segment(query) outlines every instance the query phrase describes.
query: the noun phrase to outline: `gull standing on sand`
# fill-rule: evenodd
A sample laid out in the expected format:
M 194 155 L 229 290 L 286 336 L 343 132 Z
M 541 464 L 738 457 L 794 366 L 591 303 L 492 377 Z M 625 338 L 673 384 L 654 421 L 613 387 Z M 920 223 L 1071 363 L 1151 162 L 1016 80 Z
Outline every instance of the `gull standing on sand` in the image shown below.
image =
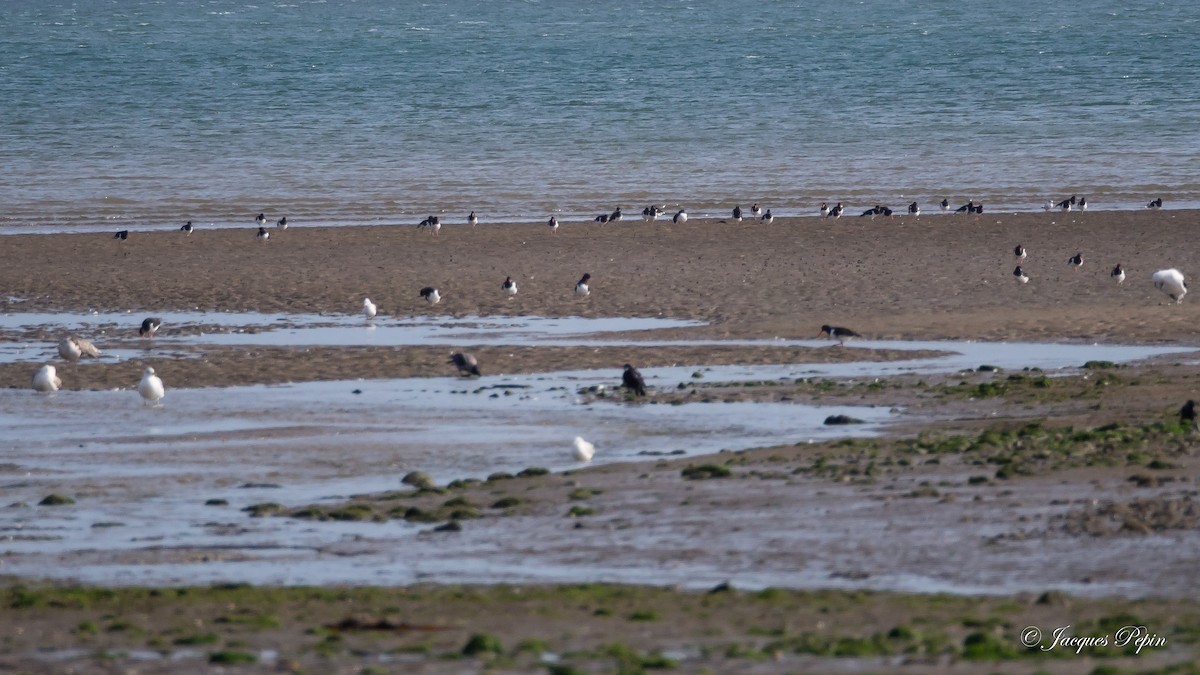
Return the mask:
M 673 217 L 672 221 L 676 224 L 681 224 L 686 222 L 688 218 L 687 214 L 685 209 L 681 208 Z
M 439 290 L 433 287 L 423 287 L 419 292 L 420 297 L 424 298 L 430 305 L 435 305 L 440 302 L 441 296 Z
M 471 227 L 475 227 L 478 223 L 478 219 L 475 212 L 471 211 L 467 218 L 467 222 Z
M 1121 284 L 1125 279 L 1126 275 L 1120 264 L 1118 264 L 1110 271 L 1110 276 L 1116 283 Z
M 194 229 L 193 225 L 191 221 L 187 221 L 180 229 L 181 231 L 185 232 L 185 236 L 190 236 Z
M 55 367 L 51 365 L 43 365 L 34 375 L 32 381 L 32 387 L 34 391 L 45 393 L 49 393 L 57 391 L 61 388 L 61 379 L 57 376 Z
M 256 235 L 256 238 L 261 242 L 266 242 L 270 237 L 270 232 L 266 230 L 265 226 L 260 226 Z
M 1176 269 L 1170 268 L 1171 269 L 1160 270 L 1152 275 L 1152 280 L 1156 288 L 1165 293 L 1178 304 L 1182 302 L 1184 296 L 1187 292 L 1187 288 L 1184 275 Z
M 1084 263 L 1084 259 L 1081 253 L 1077 252 L 1076 254 L 1068 259 L 1068 264 L 1071 265 L 1074 270 L 1078 270 Z
M 1029 277 L 1025 273 L 1020 265 L 1015 267 L 1015 268 L 1012 274 L 1017 281 L 1022 284 L 1028 283 Z
M 159 402 L 164 396 L 165 392 L 163 382 L 155 373 L 155 369 L 151 367 L 146 367 L 142 377 L 137 386 L 137 391 L 147 405 L 157 406 Z
M 481 373 L 479 369 L 477 360 L 473 355 L 463 352 L 456 352 L 451 354 L 450 359 L 448 363 L 455 365 L 461 375 L 468 376 L 474 375 L 481 378 Z
M 365 317 L 368 321 L 376 317 L 377 311 L 377 306 L 368 298 L 363 298 L 362 310 Z
M 515 296 L 518 292 L 517 284 L 512 280 L 511 276 L 506 276 L 506 278 L 502 285 L 502 289 L 505 294 L 509 296 Z
M 588 283 L 591 277 L 589 273 L 585 273 L 577 283 L 574 288 L 574 293 L 579 296 L 586 296 L 590 295 L 590 288 Z
M 557 217 L 552 215 L 548 220 L 547 224 L 550 229 L 552 233 L 557 231 L 559 224 Z
M 68 336 L 61 339 L 58 345 L 58 351 L 61 357 L 70 362 L 78 361 L 81 357 L 98 358 L 102 352 L 87 340 L 73 336 Z
M 593 444 L 584 440 L 580 435 L 574 438 L 573 447 L 573 457 L 580 462 L 589 462 L 594 456 L 595 452 L 595 448 Z
M 153 338 L 156 333 L 162 325 L 162 319 L 158 317 L 147 317 L 142 322 L 138 331 L 141 338 Z

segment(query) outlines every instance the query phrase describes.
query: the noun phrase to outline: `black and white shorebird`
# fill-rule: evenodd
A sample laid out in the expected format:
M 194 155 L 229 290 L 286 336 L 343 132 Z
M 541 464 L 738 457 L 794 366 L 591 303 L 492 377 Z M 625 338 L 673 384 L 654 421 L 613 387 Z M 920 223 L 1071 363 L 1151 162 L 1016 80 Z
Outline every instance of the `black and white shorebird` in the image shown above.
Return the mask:
M 1147 204 L 1147 208 L 1154 209 L 1161 209 L 1163 205 L 1163 201 L 1161 197 L 1152 200 Z
M 890 218 L 894 214 L 893 210 L 886 206 L 881 208 L 880 215 Z
M 908 205 L 908 214 L 918 218 L 921 212 L 919 207 L 918 202 L 914 201 Z
M 877 215 L 882 214 L 884 207 L 878 204 L 872 208 L 867 210 L 860 214 L 860 217 L 869 217 L 873 218 Z
M 455 365 L 461 375 L 481 377 L 481 373 L 479 369 L 476 357 L 471 354 L 464 352 L 456 352 L 451 354 L 448 363 Z
M 471 211 L 468 216 L 467 220 L 468 226 L 475 227 L 478 223 L 478 218 L 475 212 Z
M 837 339 L 840 345 L 844 345 L 844 339 L 852 337 L 861 337 L 860 334 L 848 328 L 836 326 L 822 325 L 817 337 L 827 336 L 832 339 Z
M 270 232 L 266 230 L 265 226 L 259 226 L 256 236 L 257 240 L 264 242 L 270 239 Z
M 288 225 L 288 221 L 285 215 L 279 219 L 276 223 L 276 227 L 280 229 L 287 229 Z
M 191 221 L 187 221 L 183 226 L 179 230 L 185 232 L 185 236 L 190 236 L 194 229 L 193 225 Z
M 830 209 L 826 217 L 829 218 L 839 219 L 842 215 L 844 211 L 844 206 L 842 202 L 838 202 L 835 206 Z
M 623 217 L 621 208 L 618 206 L 609 216 L 609 222 L 620 222 Z
M 762 210 L 759 204 L 756 202 L 752 204 L 751 213 L 755 218 L 759 218 L 762 214 Z
M 556 216 L 552 215 L 549 219 L 547 223 L 548 226 L 552 232 L 556 232 L 559 226 L 559 222 Z
M 981 203 L 976 205 L 972 208 L 968 209 L 968 213 L 982 214 L 985 206 Z
M 967 203 L 962 205 L 955 210 L 955 213 L 975 213 L 975 205 L 973 200 Z
M 579 296 L 586 296 L 590 295 L 590 291 L 589 282 L 591 277 L 589 273 L 585 273 L 577 283 L 574 288 L 574 293 Z
M 441 295 L 437 288 L 428 286 L 420 289 L 419 296 L 426 300 L 429 305 L 436 305 L 439 301 L 440 303 Z
M 1180 271 L 1173 268 L 1158 271 L 1152 275 L 1152 280 L 1156 289 L 1167 294 L 1177 304 L 1181 303 L 1188 290 L 1184 276 Z
M 117 239 L 123 241 L 127 240 L 129 235 L 129 230 L 119 230 L 114 235 L 114 239 Z
M 1083 265 L 1084 261 L 1082 254 L 1077 252 L 1076 254 L 1068 259 L 1068 264 L 1072 266 L 1073 269 L 1077 270 Z
M 774 217 L 770 209 L 769 209 L 761 216 L 760 221 L 763 223 L 768 225 L 773 223 Z
M 743 213 L 740 205 L 735 205 L 732 212 L 732 217 L 734 221 L 742 221 Z
M 1120 264 L 1117 264 L 1110 272 L 1110 276 L 1116 283 L 1121 284 L 1125 279 L 1126 275 Z
M 518 288 L 516 282 L 512 280 L 511 276 L 506 276 L 506 278 L 502 285 L 502 289 L 505 294 L 509 296 L 515 296 L 518 292 Z
M 376 317 L 377 313 L 377 305 L 371 301 L 370 298 L 363 298 L 362 311 L 366 319 L 370 320 Z
M 1196 405 L 1194 400 L 1188 399 L 1179 411 L 1180 425 L 1189 427 L 1194 430 L 1200 429 L 1198 425 Z
M 1027 256 L 1026 250 L 1024 246 L 1018 243 L 1013 249 L 1013 253 L 1014 257 L 1020 260 L 1024 260 Z
M 138 330 L 140 338 L 153 338 L 162 325 L 162 319 L 158 317 L 147 317 L 142 322 Z
M 648 222 L 652 222 L 658 219 L 663 213 L 663 209 L 655 205 L 651 205 L 644 208 L 642 212 L 643 219 Z
M 830 207 L 828 206 L 827 202 L 822 202 L 819 206 L 820 217 L 828 217 L 830 211 Z
M 430 229 L 431 234 L 436 235 L 439 233 L 441 227 L 440 218 L 437 216 L 431 215 L 419 223 L 418 229 L 426 228 Z
M 1019 265 L 1014 268 L 1013 275 L 1017 282 L 1024 284 L 1028 283 L 1029 279 L 1020 265 Z
M 267 219 L 264 213 L 260 213 L 255 217 L 255 221 L 257 225 L 261 226 L 265 226 L 267 223 Z
M 642 376 L 638 370 L 628 363 L 623 365 L 624 369 L 622 377 L 622 384 L 625 389 L 632 392 L 636 396 L 646 396 L 646 387 Z
M 941 211 L 945 212 L 949 211 L 950 207 L 950 202 L 945 197 L 940 203 Z
M 1056 203 L 1055 206 L 1062 211 L 1067 212 L 1071 211 L 1076 202 L 1076 198 L 1073 194 L 1073 196 L 1069 198 Z
M 609 214 L 601 214 L 593 219 L 594 222 L 604 223 L 608 223 L 610 218 Z
M 672 218 L 672 222 L 676 224 L 681 224 L 686 222 L 688 218 L 687 214 L 685 209 L 681 208 Z
M 1086 197 L 1080 197 L 1077 203 L 1077 208 L 1082 211 L 1087 210 L 1088 205 Z

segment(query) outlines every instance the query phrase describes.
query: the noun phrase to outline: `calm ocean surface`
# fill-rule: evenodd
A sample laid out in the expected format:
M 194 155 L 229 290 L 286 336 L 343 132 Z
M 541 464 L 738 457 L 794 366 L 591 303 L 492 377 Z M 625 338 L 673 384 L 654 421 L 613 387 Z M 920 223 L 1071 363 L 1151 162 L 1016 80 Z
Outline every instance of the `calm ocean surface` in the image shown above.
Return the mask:
M 1200 3 L 1186 1 L 891 0 L 787 2 L 757 0 L 467 1 L 336 0 L 250 3 L 243 0 L 1 0 L 0 13 L 0 230 L 38 231 L 103 227 L 177 227 L 183 222 L 248 225 L 259 211 L 300 224 L 405 223 L 445 210 L 444 223 L 459 223 L 474 209 L 484 224 L 546 218 L 583 219 L 622 205 L 631 217 L 647 204 L 685 205 L 693 218 L 758 201 L 780 215 L 813 215 L 820 201 L 845 201 L 849 212 L 881 202 L 898 208 L 915 199 L 931 212 L 937 199 L 985 201 L 990 210 L 1035 210 L 1047 199 L 1085 193 L 1095 209 L 1136 208 L 1161 195 L 1168 208 L 1200 204 Z

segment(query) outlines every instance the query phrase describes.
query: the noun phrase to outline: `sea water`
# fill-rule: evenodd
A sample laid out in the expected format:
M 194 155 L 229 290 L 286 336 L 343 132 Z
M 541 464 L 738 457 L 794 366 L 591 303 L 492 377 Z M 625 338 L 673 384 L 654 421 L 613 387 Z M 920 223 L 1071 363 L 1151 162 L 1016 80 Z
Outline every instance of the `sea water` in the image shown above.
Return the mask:
M 415 223 L 432 213 L 453 226 L 475 210 L 482 225 L 547 219 L 584 220 L 621 206 L 629 216 L 654 203 L 701 218 L 758 201 L 778 215 L 812 215 L 820 201 L 844 201 L 851 208 L 918 201 L 928 213 L 939 199 L 984 201 L 992 209 L 1033 210 L 1048 199 L 1085 194 L 1095 209 L 1139 208 L 1160 195 L 1170 207 L 1200 206 L 1200 95 L 1200 3 L 1176 1 L 892 0 L 781 2 L 758 0 L 529 0 L 512 2 L 356 0 L 3 0 L 0 11 L 0 231 L 178 227 L 183 223 L 251 226 L 259 212 L 300 225 Z

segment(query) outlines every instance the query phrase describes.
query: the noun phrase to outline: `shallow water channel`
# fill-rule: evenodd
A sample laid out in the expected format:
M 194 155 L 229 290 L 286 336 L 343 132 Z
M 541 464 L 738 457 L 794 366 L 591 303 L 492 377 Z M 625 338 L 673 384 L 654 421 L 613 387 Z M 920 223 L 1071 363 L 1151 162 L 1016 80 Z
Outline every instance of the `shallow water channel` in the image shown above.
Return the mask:
M 409 583 L 416 580 L 458 581 L 468 569 L 477 580 L 592 579 L 587 565 L 489 565 L 467 549 L 443 564 L 396 565 L 395 541 L 416 536 L 421 528 L 404 523 L 324 523 L 247 516 L 240 508 L 265 501 L 293 506 L 400 488 L 400 478 L 412 469 L 428 472 L 439 482 L 537 466 L 557 470 L 580 467 L 570 456 L 571 440 L 579 434 L 597 445 L 596 463 L 652 459 L 665 454 L 698 454 L 874 433 L 904 413 L 883 408 L 765 403 L 690 403 L 676 406 L 584 401 L 577 392 L 584 387 L 619 385 L 620 371 L 572 371 L 463 380 L 453 377 L 345 381 L 197 389 L 169 389 L 161 408 L 145 408 L 133 391 L 62 392 L 47 396 L 21 390 L 0 390 L 0 573 L 34 577 L 54 576 L 100 583 L 196 583 L 214 581 L 269 583 Z M 208 314 L 174 318 L 174 323 L 221 326 L 209 333 L 172 336 L 167 323 L 160 341 L 196 344 L 346 345 L 379 344 L 515 345 L 732 344 L 728 342 L 638 339 L 627 331 L 695 324 L 654 320 L 550 319 L 383 320 L 370 327 L 359 318 Z M 820 377 L 866 378 L 972 369 L 984 363 L 1007 369 L 1078 367 L 1088 360 L 1131 361 L 1187 349 L 1167 347 L 863 341 L 847 348 L 944 349 L 948 356 L 905 361 L 700 368 L 704 382 Z M 56 320 L 65 331 L 137 325 L 124 315 L 61 316 Z M 651 388 L 670 388 L 693 379 L 697 367 L 642 369 Z M 57 315 L 14 315 L 0 320 L 0 329 L 53 325 Z M 330 555 L 330 549 L 361 539 L 393 541 L 363 555 Z M 827 427 L 821 422 L 831 414 L 849 414 L 867 423 L 850 427 Z M 50 492 L 73 496 L 75 506 L 35 506 Z M 829 342 L 762 340 L 731 343 L 751 345 L 825 345 Z M 646 573 L 641 581 L 675 582 L 677 576 Z M 53 350 L 53 345 L 24 345 L 21 349 Z M 228 506 L 205 506 L 210 499 L 227 500 Z M 619 341 L 604 338 L 608 331 L 622 331 Z

